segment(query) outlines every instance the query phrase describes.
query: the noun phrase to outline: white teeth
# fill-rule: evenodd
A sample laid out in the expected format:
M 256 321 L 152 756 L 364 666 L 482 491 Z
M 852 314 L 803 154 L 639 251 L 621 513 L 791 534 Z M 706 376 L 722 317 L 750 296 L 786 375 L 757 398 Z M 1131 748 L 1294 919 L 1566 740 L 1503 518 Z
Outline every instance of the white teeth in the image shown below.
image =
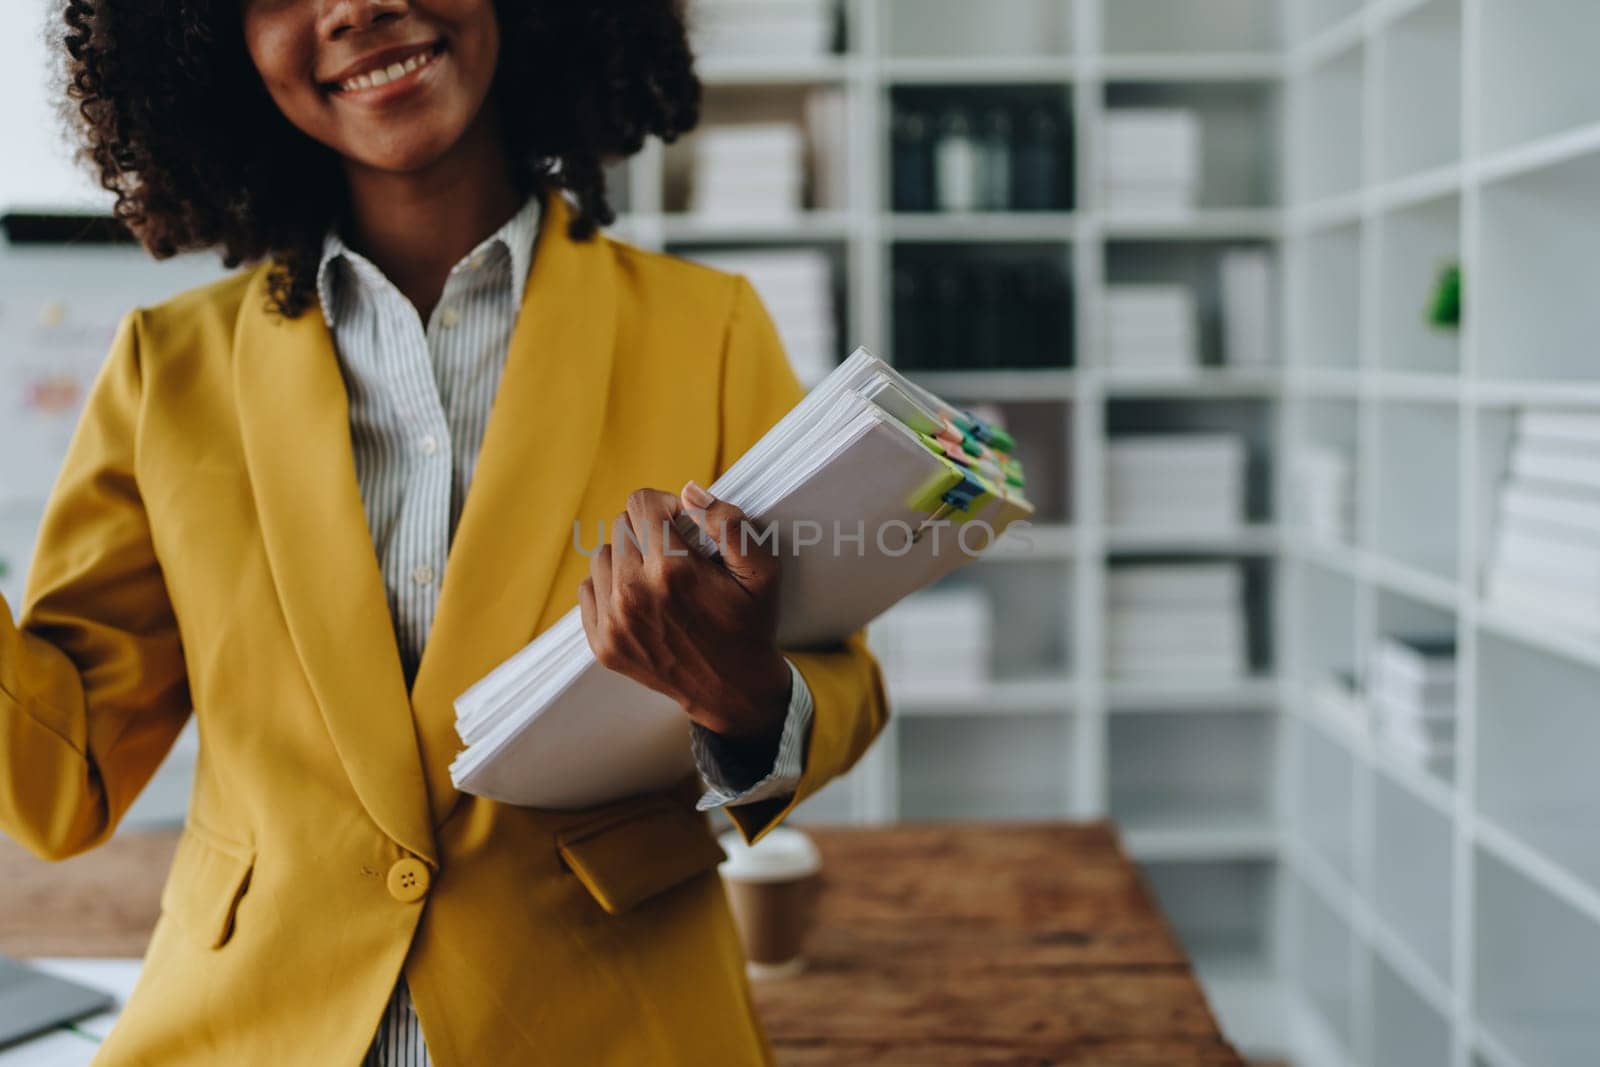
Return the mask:
M 435 57 L 432 52 L 417 53 L 406 60 L 345 80 L 339 84 L 339 90 L 348 92 L 381 86 L 405 76 L 429 64 Z

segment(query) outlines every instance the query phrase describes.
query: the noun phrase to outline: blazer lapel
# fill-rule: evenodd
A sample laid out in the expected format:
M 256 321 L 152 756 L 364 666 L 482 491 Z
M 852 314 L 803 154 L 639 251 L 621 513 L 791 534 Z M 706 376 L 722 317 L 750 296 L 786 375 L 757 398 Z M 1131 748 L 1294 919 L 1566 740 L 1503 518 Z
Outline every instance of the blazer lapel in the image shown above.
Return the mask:
M 568 236 L 569 210 L 559 193 L 549 196 L 524 298 L 470 488 L 446 566 L 438 609 L 411 692 L 435 820 L 444 822 L 460 797 L 449 777 L 449 764 L 462 747 L 455 732 L 454 699 L 536 636 L 558 568 L 573 537 L 573 529 L 603 437 L 613 362 L 617 301 L 614 266 L 604 237 L 577 243 Z
M 341 759 L 364 806 L 381 829 L 411 853 L 437 863 L 420 755 L 386 594 L 360 497 L 350 435 L 347 394 L 325 318 L 315 307 L 290 320 L 267 311 L 266 269 L 262 268 L 249 281 L 235 336 L 235 384 L 245 455 L 272 574 L 292 639 Z

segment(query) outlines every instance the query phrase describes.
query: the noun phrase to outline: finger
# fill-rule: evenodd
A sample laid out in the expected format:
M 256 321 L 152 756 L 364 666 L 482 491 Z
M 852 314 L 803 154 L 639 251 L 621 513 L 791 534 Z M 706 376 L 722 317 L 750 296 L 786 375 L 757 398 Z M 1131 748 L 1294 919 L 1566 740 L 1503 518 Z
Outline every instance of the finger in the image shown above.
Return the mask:
M 613 573 L 613 557 L 612 546 L 608 544 L 602 546 L 591 559 L 588 583 L 591 587 L 596 610 L 596 628 L 603 627 L 606 622 L 612 595 Z
M 610 565 L 611 575 L 609 603 L 611 610 L 617 618 L 625 618 L 627 614 L 626 606 L 623 602 L 628 590 L 636 584 L 642 565 L 639 540 L 634 532 L 627 513 L 623 512 L 613 520 Z
M 638 532 L 643 543 L 642 556 L 647 569 L 660 566 L 666 560 L 684 558 L 689 552 L 688 546 L 677 530 L 675 523 L 682 511 L 681 502 L 676 495 L 659 490 L 641 489 L 630 495 L 627 505 L 627 512 L 633 529 Z
M 744 584 L 763 579 L 772 568 L 771 541 L 760 538 L 762 532 L 740 508 L 715 497 L 696 483 L 691 481 L 685 485 L 681 495 L 691 517 L 716 542 L 727 570 Z
M 592 650 L 594 649 L 599 633 L 599 619 L 594 580 L 587 577 L 580 585 L 578 597 L 581 621 Z

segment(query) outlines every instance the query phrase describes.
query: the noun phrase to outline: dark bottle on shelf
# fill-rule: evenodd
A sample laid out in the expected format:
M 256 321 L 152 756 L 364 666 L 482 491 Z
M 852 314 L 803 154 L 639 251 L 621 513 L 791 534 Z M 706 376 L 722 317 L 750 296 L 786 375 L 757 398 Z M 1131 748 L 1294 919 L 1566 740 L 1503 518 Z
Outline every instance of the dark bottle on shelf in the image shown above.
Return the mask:
M 959 263 L 948 261 L 939 265 L 934 272 L 932 300 L 928 318 L 936 327 L 936 334 L 928 339 L 929 368 L 952 369 L 968 365 L 974 345 L 972 294 L 968 271 Z
M 927 212 L 935 209 L 933 140 L 930 122 L 921 112 L 900 108 L 893 118 L 893 158 L 894 210 L 905 212 Z
M 963 361 L 964 368 L 985 369 L 1003 366 L 1014 366 L 1017 356 L 1008 342 L 1007 327 L 1013 312 L 1011 294 L 1014 290 L 1007 269 L 997 262 L 974 265 L 972 292 L 973 337 L 972 348 Z
M 892 278 L 895 346 L 892 359 L 896 366 L 915 369 L 925 367 L 928 358 L 927 297 L 924 279 L 925 272 L 919 267 L 908 263 L 901 263 L 894 268 Z
M 1016 210 L 1029 211 L 1061 210 L 1067 206 L 1062 192 L 1067 160 L 1062 122 L 1052 107 L 1042 105 L 1029 109 L 1016 144 L 1013 177 L 1012 201 Z

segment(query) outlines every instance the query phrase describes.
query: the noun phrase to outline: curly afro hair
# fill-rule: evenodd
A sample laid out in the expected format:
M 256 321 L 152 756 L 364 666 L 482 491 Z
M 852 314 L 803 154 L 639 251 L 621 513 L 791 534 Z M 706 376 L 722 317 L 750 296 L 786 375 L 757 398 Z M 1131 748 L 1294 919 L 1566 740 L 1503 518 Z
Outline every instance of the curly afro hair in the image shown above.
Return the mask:
M 293 127 L 268 95 L 245 48 L 239 0 L 66 0 L 62 9 L 65 76 L 62 110 L 80 145 L 79 157 L 96 170 L 101 184 L 115 195 L 114 214 L 156 258 L 218 247 L 228 268 L 271 257 L 270 286 L 272 307 L 291 319 L 316 302 L 315 273 L 323 234 L 342 212 L 346 190 L 338 155 Z M 570 233 L 582 241 L 616 218 L 606 192 L 605 164 L 638 152 L 650 134 L 671 142 L 698 122 L 701 98 L 681 0 L 494 0 L 502 30 L 502 50 L 494 84 L 518 184 L 524 195 L 554 187 L 569 191 L 576 203 Z

